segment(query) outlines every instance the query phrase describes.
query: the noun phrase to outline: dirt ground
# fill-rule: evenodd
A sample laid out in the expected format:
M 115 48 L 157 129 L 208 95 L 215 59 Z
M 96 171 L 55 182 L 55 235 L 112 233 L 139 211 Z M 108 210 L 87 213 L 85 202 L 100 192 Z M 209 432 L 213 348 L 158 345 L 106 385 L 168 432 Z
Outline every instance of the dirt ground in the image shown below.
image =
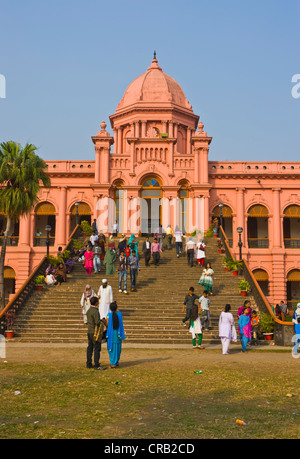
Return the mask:
M 185 346 L 181 348 L 169 346 L 168 347 L 158 346 L 137 346 L 123 345 L 120 367 L 155 365 L 159 364 L 170 368 L 193 366 L 206 363 L 223 364 L 227 362 L 229 364 L 251 364 L 267 362 L 279 364 L 288 363 L 300 368 L 300 360 L 292 357 L 291 349 L 274 346 L 261 346 L 249 347 L 249 351 L 246 353 L 241 352 L 241 347 L 237 344 L 233 344 L 230 349 L 230 355 L 222 355 L 220 346 L 216 345 L 207 345 L 205 350 L 200 350 Z M 53 365 L 84 366 L 86 354 L 86 344 L 48 344 L 7 342 L 6 347 L 6 356 L 4 360 L 17 363 L 19 362 L 31 364 L 46 363 Z M 101 354 L 101 364 L 105 365 L 109 364 L 106 346 L 104 344 Z

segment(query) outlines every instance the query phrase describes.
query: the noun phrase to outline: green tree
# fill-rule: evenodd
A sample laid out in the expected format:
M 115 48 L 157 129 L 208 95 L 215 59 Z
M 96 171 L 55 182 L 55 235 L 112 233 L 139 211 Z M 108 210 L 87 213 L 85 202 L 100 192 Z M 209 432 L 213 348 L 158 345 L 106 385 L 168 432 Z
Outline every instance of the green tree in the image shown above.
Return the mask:
M 38 199 L 38 192 L 42 186 L 50 187 L 50 179 L 46 172 L 47 165 L 36 153 L 37 148 L 31 144 L 26 144 L 24 148 L 19 144 L 13 141 L 0 143 L 0 210 L 6 218 L 6 224 L 0 258 L 0 308 L 3 309 L 5 305 L 4 290 L 4 268 L 6 249 L 8 239 L 13 223 L 18 220 L 23 215 L 28 214 Z

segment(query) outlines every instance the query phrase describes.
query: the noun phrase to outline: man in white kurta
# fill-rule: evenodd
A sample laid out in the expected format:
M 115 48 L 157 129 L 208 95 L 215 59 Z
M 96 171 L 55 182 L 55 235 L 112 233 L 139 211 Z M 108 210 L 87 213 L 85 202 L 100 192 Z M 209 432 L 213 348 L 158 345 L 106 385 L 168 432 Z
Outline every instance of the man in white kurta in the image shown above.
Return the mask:
M 102 279 L 102 284 L 99 289 L 98 293 L 99 303 L 99 309 L 100 319 L 105 318 L 106 318 L 108 314 L 110 311 L 110 305 L 113 301 L 113 293 L 112 288 L 108 283 L 107 279 Z

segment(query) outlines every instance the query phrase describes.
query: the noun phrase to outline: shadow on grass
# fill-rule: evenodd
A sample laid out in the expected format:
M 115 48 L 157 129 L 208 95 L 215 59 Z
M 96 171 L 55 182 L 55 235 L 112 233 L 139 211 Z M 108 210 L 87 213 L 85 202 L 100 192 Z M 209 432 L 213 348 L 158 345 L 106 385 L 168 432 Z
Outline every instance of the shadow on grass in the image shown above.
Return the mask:
M 135 360 L 131 361 L 123 362 L 120 363 L 120 367 L 125 368 L 129 367 L 136 366 L 146 363 L 150 363 L 159 362 L 172 359 L 170 358 L 172 357 L 166 357 L 168 358 L 163 358 L 145 359 Z

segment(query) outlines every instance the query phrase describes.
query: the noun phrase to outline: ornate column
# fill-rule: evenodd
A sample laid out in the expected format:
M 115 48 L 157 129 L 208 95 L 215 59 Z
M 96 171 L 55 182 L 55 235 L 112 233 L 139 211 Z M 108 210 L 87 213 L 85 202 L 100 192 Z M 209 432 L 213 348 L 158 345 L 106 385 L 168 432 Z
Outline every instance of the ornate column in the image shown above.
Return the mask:
M 280 195 L 281 189 L 279 188 L 273 188 L 273 226 L 273 248 L 281 248 L 282 244 L 281 243 L 282 228 L 280 208 Z
M 204 232 L 208 230 L 209 226 L 209 194 L 208 196 L 207 194 L 203 196 L 203 197 L 204 206 L 203 204 L 204 209 L 204 213 L 203 230 Z
M 186 153 L 189 154 L 191 153 L 191 128 L 188 127 L 187 130 L 187 140 L 186 149 Z
M 19 234 L 19 246 L 23 245 L 30 246 L 31 244 L 30 238 L 31 234 L 31 226 L 32 216 L 29 214 L 25 215 L 20 216 Z M 34 217 L 34 212 L 33 214 L 33 219 Z
M 102 120 L 101 127 L 101 131 L 98 132 L 97 135 L 92 137 L 93 142 L 95 145 L 95 183 L 100 183 L 108 184 L 109 182 L 110 170 L 109 172 L 110 166 L 109 162 L 110 148 L 113 143 L 114 143 L 114 139 L 109 134 L 106 130 L 106 123 Z
M 117 131 L 118 135 L 117 133 L 117 140 L 118 146 L 116 150 L 117 153 L 120 154 L 123 152 L 122 143 L 122 129 L 120 126 Z
M 178 123 L 174 123 L 173 126 L 173 134 L 174 138 L 177 138 L 178 132 Z
M 141 124 L 141 137 L 144 138 L 146 137 L 146 121 L 142 121 Z
M 101 147 L 97 147 L 99 146 L 95 147 L 95 183 L 100 183 L 100 153 Z
M 200 170 L 201 172 L 199 161 L 199 149 L 194 148 L 194 179 L 195 183 L 199 183 L 200 177 Z
M 119 149 L 118 144 L 118 129 L 116 128 L 113 129 L 114 133 L 114 153 L 117 154 Z
M 67 187 L 65 186 L 60 187 L 59 209 L 58 217 L 57 238 L 57 245 L 62 246 L 66 245 L 66 218 L 67 196 Z

